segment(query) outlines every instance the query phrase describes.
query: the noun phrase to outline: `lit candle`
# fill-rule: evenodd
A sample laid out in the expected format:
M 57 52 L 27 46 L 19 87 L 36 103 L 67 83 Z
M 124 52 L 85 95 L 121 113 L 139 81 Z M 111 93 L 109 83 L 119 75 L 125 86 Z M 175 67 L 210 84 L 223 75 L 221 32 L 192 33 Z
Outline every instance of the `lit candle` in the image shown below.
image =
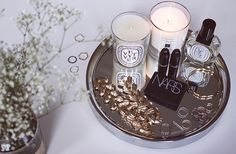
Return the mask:
M 138 65 L 143 62 L 146 56 L 147 51 L 149 42 L 150 32 L 150 27 L 149 20 L 144 16 L 138 13 L 134 12 L 126 12 L 119 15 L 113 20 L 112 24 L 112 28 L 114 44 L 113 46 L 114 48 L 114 60 L 126 67 L 134 67 Z
M 148 55 L 147 74 L 150 77 L 153 73 L 153 72 L 157 71 L 159 52 L 164 48 L 168 48 L 171 52 L 175 49 L 181 49 L 184 43 L 188 30 L 190 22 L 190 15 L 187 9 L 182 5 L 178 3 L 169 1 L 159 3 L 155 6 L 154 6 L 151 12 L 150 16 L 153 27 L 152 29 L 151 40 L 150 54 Z
M 164 7 L 157 10 L 151 15 L 151 20 L 156 28 L 153 28 L 152 35 L 152 41 L 151 41 L 153 46 L 160 51 L 162 48 L 166 47 L 172 49 L 181 48 L 186 37 L 187 32 L 189 28 L 185 28 L 189 23 L 189 21 L 187 17 L 180 9 L 171 6 L 169 7 Z
M 138 41 L 146 37 L 150 32 L 150 26 L 146 19 L 138 14 L 134 13 L 126 13 L 118 16 L 113 20 L 112 24 L 112 28 L 113 32 L 116 36 L 122 40 L 127 41 Z

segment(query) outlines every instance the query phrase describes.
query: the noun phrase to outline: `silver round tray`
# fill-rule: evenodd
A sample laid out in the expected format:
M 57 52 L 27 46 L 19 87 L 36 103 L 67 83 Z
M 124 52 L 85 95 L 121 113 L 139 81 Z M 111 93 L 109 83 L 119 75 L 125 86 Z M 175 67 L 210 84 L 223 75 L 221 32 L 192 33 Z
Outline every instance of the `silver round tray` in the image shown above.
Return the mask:
M 153 126 L 153 134 L 149 136 L 141 134 L 131 127 L 122 119 L 120 114 L 110 110 L 107 104 L 101 99 L 100 99 L 98 94 L 94 88 L 94 82 L 99 77 L 107 77 L 111 81 L 113 68 L 113 59 L 112 46 L 109 42 L 109 39 L 105 39 L 97 48 L 90 59 L 87 70 L 86 79 L 87 88 L 90 92 L 91 108 L 93 109 L 94 113 L 103 126 L 108 129 L 111 133 L 125 141 L 141 146 L 153 148 L 170 148 L 185 145 L 195 141 L 207 134 L 214 126 L 222 114 L 224 110 L 228 100 L 230 92 L 230 79 L 228 70 L 223 58 L 219 55 L 214 67 L 215 71 L 214 75 L 211 77 L 210 81 L 206 87 L 199 90 L 202 93 L 207 95 L 217 91 L 217 95 L 210 99 L 209 100 L 199 99 L 195 97 L 190 93 L 186 93 L 180 105 L 176 111 L 171 110 L 165 107 L 155 103 L 151 104 L 156 107 L 157 107 L 160 112 L 162 121 L 158 124 Z M 150 80 L 147 78 L 146 83 Z

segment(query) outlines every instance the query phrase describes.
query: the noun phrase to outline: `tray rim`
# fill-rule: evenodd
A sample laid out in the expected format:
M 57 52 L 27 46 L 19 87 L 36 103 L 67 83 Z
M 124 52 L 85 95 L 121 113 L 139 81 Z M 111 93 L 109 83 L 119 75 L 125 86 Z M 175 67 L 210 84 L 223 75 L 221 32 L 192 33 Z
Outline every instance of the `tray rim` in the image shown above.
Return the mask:
M 86 73 L 86 87 L 89 92 L 89 98 L 91 102 L 90 104 L 91 108 L 96 116 L 100 123 L 113 134 L 118 137 L 130 143 L 135 144 L 141 146 L 152 148 L 171 148 L 180 146 L 188 144 L 193 142 L 199 139 L 208 133 L 215 125 L 219 120 L 228 102 L 230 94 L 231 84 L 229 72 L 226 64 L 223 58 L 220 54 L 218 56 L 220 60 L 223 65 L 224 71 L 226 75 L 227 83 L 226 95 L 224 97 L 224 102 L 222 106 L 219 110 L 220 114 L 215 115 L 213 119 L 208 123 L 203 126 L 198 130 L 193 133 L 185 135 L 181 138 L 178 137 L 167 140 L 140 138 L 138 135 L 130 133 L 126 131 L 124 131 L 119 127 L 112 122 L 109 118 L 107 118 L 97 105 L 94 100 L 96 100 L 94 94 L 92 86 L 92 81 L 94 70 L 90 72 L 90 67 L 96 68 L 98 62 L 101 58 L 112 46 L 113 45 L 107 45 L 109 42 L 110 37 L 102 41 L 105 42 L 105 46 L 102 42 L 98 46 L 94 51 L 89 61 Z M 97 52 L 97 50 L 102 51 L 102 53 Z

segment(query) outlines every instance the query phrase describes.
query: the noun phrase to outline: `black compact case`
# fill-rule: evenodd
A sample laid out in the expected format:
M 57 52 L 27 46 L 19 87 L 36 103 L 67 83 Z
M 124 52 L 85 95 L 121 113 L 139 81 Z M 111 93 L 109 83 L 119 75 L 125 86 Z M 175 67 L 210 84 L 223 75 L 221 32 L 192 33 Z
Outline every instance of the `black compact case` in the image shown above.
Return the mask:
M 177 110 L 178 107 L 187 89 L 187 85 L 184 83 L 175 79 L 167 77 L 167 76 L 160 74 L 162 73 L 155 72 L 153 75 L 144 91 L 145 95 L 152 101 L 169 108 L 173 110 Z

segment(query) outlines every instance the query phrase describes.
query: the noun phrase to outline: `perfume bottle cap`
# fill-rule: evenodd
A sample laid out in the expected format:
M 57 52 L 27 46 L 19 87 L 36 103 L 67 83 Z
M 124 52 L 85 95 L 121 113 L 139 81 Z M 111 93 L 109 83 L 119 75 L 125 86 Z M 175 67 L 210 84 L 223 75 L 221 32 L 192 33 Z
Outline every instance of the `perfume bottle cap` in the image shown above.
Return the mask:
M 200 30 L 198 35 L 196 39 L 196 41 L 209 46 L 211 43 L 214 36 L 214 31 L 216 26 L 216 22 L 212 19 L 205 19 L 202 24 L 201 30 Z

